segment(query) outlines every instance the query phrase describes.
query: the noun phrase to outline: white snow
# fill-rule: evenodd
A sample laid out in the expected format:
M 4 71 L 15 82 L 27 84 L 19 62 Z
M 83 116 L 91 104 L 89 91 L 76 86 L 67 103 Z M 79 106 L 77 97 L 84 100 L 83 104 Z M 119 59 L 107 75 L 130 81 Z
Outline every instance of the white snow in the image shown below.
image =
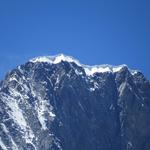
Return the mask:
M 10 137 L 12 144 L 12 150 L 19 150 L 16 144 L 12 138 L 13 137 Z
M 39 102 L 36 103 L 36 107 L 35 105 L 37 111 L 38 117 L 39 120 L 43 130 L 46 130 L 47 129 L 46 122 L 47 119 L 45 117 L 45 113 L 49 113 L 48 114 L 53 120 L 55 116 L 55 114 L 51 111 L 53 110 L 49 110 L 48 107 L 49 105 L 47 101 L 45 100 L 43 100 L 39 97 L 38 96 Z
M 56 64 L 61 62 L 61 61 L 74 62 L 78 64 L 78 61 L 72 58 L 73 57 L 66 56 L 62 54 L 61 54 L 56 57 L 55 58 L 53 63 Z
M 43 62 L 52 63 L 53 61 L 49 58 L 51 57 L 45 56 L 47 57 L 44 56 L 42 57 L 35 58 L 29 61 L 34 63 L 37 62 Z
M 35 58 L 34 58 L 28 61 L 35 63 L 38 62 L 44 62 L 52 64 L 56 64 L 62 62 L 60 61 L 72 62 L 76 63 L 78 66 L 83 67 L 83 68 L 85 71 L 85 72 L 88 76 L 92 76 L 95 72 L 96 73 L 112 72 L 113 73 L 118 72 L 124 67 L 126 66 L 127 68 L 127 65 L 122 65 L 116 66 L 105 64 L 107 65 L 98 65 L 90 66 L 82 64 L 77 60 L 70 56 L 67 56 L 63 54 L 58 54 L 60 55 L 50 56 L 43 56 Z M 131 70 L 129 68 L 129 70 L 131 73 L 133 75 L 139 71 Z
M 118 72 L 124 67 L 128 67 L 125 65 L 119 65 L 121 66 L 116 66 L 112 67 L 112 71 L 114 72 Z
M 119 90 L 119 98 L 123 93 L 124 89 L 126 88 L 127 84 L 128 83 L 124 82 L 119 86 L 118 92 Z
M 6 127 L 5 124 L 1 123 L 1 127 L 2 126 L 5 133 L 8 133 L 9 132 Z
M 11 141 L 12 145 L 12 150 L 18 150 L 18 148 L 16 144 L 12 138 L 9 134 L 9 132 L 6 127 L 5 124 L 1 123 L 2 126 L 5 133 L 7 134 Z
M 0 136 L 0 145 L 3 150 L 7 150 L 7 149 Z
M 133 146 L 131 141 L 128 141 L 127 146 L 127 150 L 131 149 Z
M 140 71 L 136 70 L 130 70 L 131 74 L 134 75 L 138 73 Z
M 109 108 L 110 110 L 114 110 L 115 108 L 113 104 L 111 104 Z
M 43 101 L 41 101 L 38 105 L 37 103 L 36 109 L 37 107 L 38 118 L 40 122 L 43 129 L 44 130 L 46 130 L 47 129 L 46 124 L 45 120 L 46 121 L 44 114 L 46 106 L 46 103 Z
M 79 70 L 75 69 L 75 73 L 78 75 L 82 75 L 84 73 L 77 71 Z
M 96 82 L 94 82 L 94 87 L 95 89 L 99 87 L 98 83 Z
M 93 91 L 95 91 L 95 88 L 90 88 L 89 90 L 92 92 Z
M 42 93 L 40 92 L 35 91 L 33 87 L 34 87 L 34 85 L 32 82 L 30 86 L 31 91 L 30 91 L 35 99 L 36 99 L 34 107 L 36 108 L 34 108 L 37 113 L 37 116 L 43 130 L 46 130 L 47 128 L 46 122 L 47 120 L 46 116 L 47 117 L 51 117 L 49 118 L 53 121 L 55 117 L 55 115 L 52 111 L 53 109 L 51 105 L 50 105 L 48 101 Z M 47 77 L 50 82 L 51 82 L 51 79 Z M 44 82 L 42 82 L 42 85 L 46 83 Z
M 127 67 L 127 65 L 111 66 L 113 65 L 104 64 L 106 65 L 98 65 L 92 66 L 82 65 L 85 71 L 88 76 L 92 76 L 94 73 L 98 73 L 111 72 L 113 73 L 118 72 L 124 67 Z
M 81 64 L 77 61 L 79 60 L 76 60 L 70 56 L 66 56 L 63 54 L 58 54 L 60 55 L 50 56 L 46 56 L 34 58 L 29 61 L 34 63 L 37 62 L 45 62 L 49 63 L 54 64 L 60 63 L 61 61 L 74 62 L 79 65 Z
M 12 118 L 17 125 L 21 128 L 21 131 L 23 135 L 26 142 L 26 143 L 30 143 L 33 144 L 32 141 L 34 137 L 33 131 L 32 131 L 30 127 L 27 123 L 22 111 L 19 106 L 18 103 L 19 102 L 15 99 L 7 95 L 3 95 L 3 102 L 6 103 L 6 104 L 9 109 L 8 108 L 8 113 L 10 117 L 11 118 Z M 5 130 L 6 132 L 6 127 Z
M 11 110 L 9 113 L 9 114 L 16 123 L 20 126 L 23 131 L 25 138 L 25 139 L 27 143 L 33 143 L 31 142 L 34 137 L 33 133 L 29 126 L 28 126 L 24 117 L 22 111 L 19 107 L 17 102 L 15 101 L 17 100 L 12 99 L 8 102 L 7 103 L 7 104 Z
M 13 76 L 9 78 L 10 83 L 11 81 L 15 81 L 18 82 L 16 78 L 14 77 L 16 76 Z
M 12 111 L 9 111 L 10 116 L 11 116 L 16 123 L 23 129 L 27 126 L 26 122 L 22 113 L 22 111 L 19 107 L 17 102 L 15 101 L 17 100 L 12 99 L 8 101 L 7 104 L 11 110 Z
M 94 74 L 95 73 L 100 73 L 107 72 L 111 72 L 111 70 L 108 66 L 104 67 L 106 66 L 84 66 L 85 73 L 90 76 Z
M 40 92 L 37 92 L 32 89 L 33 90 L 32 93 L 34 93 L 35 97 L 37 100 L 35 104 L 35 109 L 37 113 L 37 116 L 41 125 L 43 130 L 46 130 L 47 128 L 46 122 L 47 120 L 46 116 L 48 115 L 46 115 L 47 113 L 51 120 L 54 120 L 55 116 L 55 115 L 52 111 L 53 108 L 52 107 L 49 103 L 47 99 L 42 96 Z

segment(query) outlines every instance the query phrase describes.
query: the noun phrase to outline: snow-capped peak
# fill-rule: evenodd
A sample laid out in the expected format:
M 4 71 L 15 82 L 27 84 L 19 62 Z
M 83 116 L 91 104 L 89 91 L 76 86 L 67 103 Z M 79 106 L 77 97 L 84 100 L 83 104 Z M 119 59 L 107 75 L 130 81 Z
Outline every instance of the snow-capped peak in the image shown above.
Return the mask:
M 77 60 L 74 58 L 70 56 L 67 56 L 63 54 L 58 54 L 60 55 L 48 56 L 43 56 L 31 59 L 30 62 L 36 63 L 37 62 L 44 62 L 52 64 L 57 64 L 61 62 L 61 61 L 72 62 L 76 63 L 78 66 L 83 67 L 83 70 L 84 68 L 86 74 L 89 76 L 93 75 L 95 73 L 100 73 L 109 72 L 116 73 L 114 72 L 118 72 L 123 68 L 128 66 L 124 64 L 123 65 L 115 66 L 106 64 L 104 65 L 98 65 L 90 66 L 82 64 Z M 139 71 L 134 70 L 130 70 L 129 68 L 129 70 L 133 75 L 137 72 Z
M 77 64 L 78 65 L 80 65 L 79 61 L 70 56 L 67 56 L 63 54 L 58 54 L 60 55 L 48 56 L 43 56 L 31 59 L 30 62 L 36 63 L 37 62 L 45 62 L 49 63 L 54 64 L 60 63 L 62 61 L 73 62 Z
M 102 65 L 88 66 L 84 66 L 84 69 L 87 75 L 94 75 L 92 74 L 97 73 L 112 72 L 112 73 L 119 72 L 123 67 L 127 67 L 127 65 L 124 65 L 114 66 L 106 64 L 107 65 Z

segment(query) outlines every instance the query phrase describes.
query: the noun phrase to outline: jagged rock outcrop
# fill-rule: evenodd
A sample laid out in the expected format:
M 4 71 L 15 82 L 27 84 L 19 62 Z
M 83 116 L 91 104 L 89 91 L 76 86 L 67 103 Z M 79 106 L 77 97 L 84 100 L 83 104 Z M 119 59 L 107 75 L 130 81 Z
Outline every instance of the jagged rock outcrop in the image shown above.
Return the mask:
M 5 150 L 149 150 L 150 146 L 150 84 L 141 72 L 130 70 L 126 65 L 118 66 L 114 66 L 106 65 L 89 67 L 81 64 L 76 60 L 68 56 L 61 55 L 51 57 L 40 57 L 31 60 L 25 64 L 18 67 L 7 74 L 5 78 L 0 84 L 0 149 Z

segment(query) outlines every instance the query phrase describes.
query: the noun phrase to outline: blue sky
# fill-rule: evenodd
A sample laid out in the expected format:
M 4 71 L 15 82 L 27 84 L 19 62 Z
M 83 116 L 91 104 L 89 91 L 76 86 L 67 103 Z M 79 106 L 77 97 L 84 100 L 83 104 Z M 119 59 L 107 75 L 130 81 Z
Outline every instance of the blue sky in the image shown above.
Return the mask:
M 111 64 L 113 65 L 126 64 L 131 68 L 141 70 L 149 80 L 150 78 L 150 1 L 142 0 L 0 0 L 0 74 L 0 79 L 2 79 L 8 70 L 9 70 L 17 65 L 24 63 L 30 58 L 42 55 L 54 55 L 59 53 L 63 53 L 67 55 L 71 55 L 76 58 L 82 63 L 90 65 L 99 64 Z

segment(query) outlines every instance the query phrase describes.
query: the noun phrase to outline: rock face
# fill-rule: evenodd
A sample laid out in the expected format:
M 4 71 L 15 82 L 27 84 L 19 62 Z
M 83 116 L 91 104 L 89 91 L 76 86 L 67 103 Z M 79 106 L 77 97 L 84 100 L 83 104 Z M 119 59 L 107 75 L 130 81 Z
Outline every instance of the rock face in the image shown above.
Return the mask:
M 127 66 L 123 65 L 118 67 L 106 65 L 89 67 L 81 64 L 76 60 L 68 56 L 58 55 L 59 56 L 47 57 L 41 57 L 33 59 L 23 65 L 19 66 L 6 75 L 5 79 L 0 84 L 0 149 L 5 150 L 150 150 L 150 84 L 145 78 L 141 72 L 130 70 Z

